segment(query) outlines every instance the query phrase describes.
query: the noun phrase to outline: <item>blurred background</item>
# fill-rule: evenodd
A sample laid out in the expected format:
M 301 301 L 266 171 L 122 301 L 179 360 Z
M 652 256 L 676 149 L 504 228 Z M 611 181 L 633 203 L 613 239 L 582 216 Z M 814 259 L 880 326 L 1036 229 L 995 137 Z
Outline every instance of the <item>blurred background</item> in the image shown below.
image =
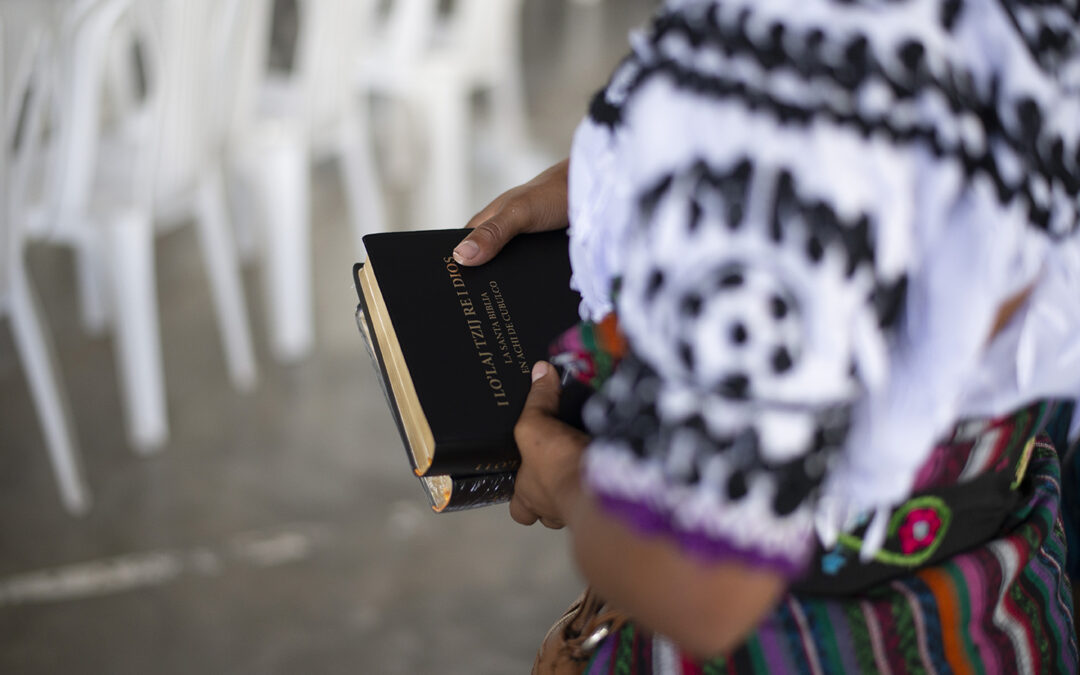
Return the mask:
M 361 256 L 360 235 L 376 231 L 460 226 L 491 198 L 566 155 L 576 122 L 627 48 L 626 36 L 657 4 L 649 0 L 0 0 L 0 673 L 525 673 L 547 628 L 581 589 L 561 533 L 516 526 L 502 506 L 438 516 L 431 513 L 409 466 L 355 325 L 351 265 Z

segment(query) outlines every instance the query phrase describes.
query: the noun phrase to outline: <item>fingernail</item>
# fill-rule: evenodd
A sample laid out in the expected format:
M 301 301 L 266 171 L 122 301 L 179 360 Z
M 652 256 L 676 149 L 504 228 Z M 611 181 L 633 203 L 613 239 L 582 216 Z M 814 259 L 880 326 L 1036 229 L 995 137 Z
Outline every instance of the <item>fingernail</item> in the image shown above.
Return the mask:
M 469 240 L 465 240 L 456 247 L 453 252 L 453 256 L 456 261 L 460 263 L 466 262 L 476 257 L 479 251 L 478 245 L 474 242 Z
M 545 362 L 541 361 L 536 363 L 533 367 L 531 375 L 532 383 L 543 377 L 548 373 L 549 365 Z

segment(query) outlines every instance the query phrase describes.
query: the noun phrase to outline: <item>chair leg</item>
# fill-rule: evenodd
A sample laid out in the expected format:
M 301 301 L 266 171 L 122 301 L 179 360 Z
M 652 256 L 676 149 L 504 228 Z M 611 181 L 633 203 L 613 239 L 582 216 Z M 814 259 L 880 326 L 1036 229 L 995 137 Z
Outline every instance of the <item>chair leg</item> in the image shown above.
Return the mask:
M 49 334 L 44 329 L 35 295 L 20 261 L 14 265 L 11 285 L 10 304 L 13 331 L 17 350 L 29 383 L 63 505 L 71 514 L 80 515 L 86 513 L 90 507 L 91 499 L 83 476 L 79 454 L 72 434 L 67 403 L 57 376 Z
M 106 331 L 110 316 L 108 285 L 105 257 L 105 253 L 102 249 L 102 238 L 95 227 L 86 227 L 82 229 L 89 235 L 80 240 L 75 249 L 77 282 L 81 320 L 84 328 L 91 335 L 102 335 Z
M 261 214 L 251 185 L 244 172 L 239 170 L 230 170 L 228 174 L 227 198 L 238 256 L 243 266 L 247 266 L 257 259 L 259 251 L 260 241 L 258 230 Z
M 199 188 L 196 217 L 198 235 L 209 278 L 212 296 L 222 337 L 227 366 L 232 383 L 240 390 L 250 390 L 258 380 L 246 303 L 235 242 L 229 225 L 221 169 L 208 170 Z
M 109 239 L 115 318 L 115 348 L 130 439 L 136 451 L 144 455 L 157 450 L 167 441 L 168 428 L 155 269 L 153 225 L 147 213 L 128 212 L 115 216 L 106 226 Z
M 271 346 L 275 358 L 281 362 L 295 362 L 310 354 L 314 345 L 314 316 L 312 283 L 309 154 L 299 129 L 287 130 L 283 127 L 260 141 L 257 149 L 260 159 L 250 177 L 257 187 L 254 193 L 262 209 L 262 223 L 264 227 L 264 262 L 263 277 Z
M 373 151 L 368 134 L 368 127 L 358 115 L 347 119 L 342 124 L 340 145 L 342 178 L 357 252 L 362 257 L 362 238 L 365 234 L 386 231 L 385 207 L 374 161 Z

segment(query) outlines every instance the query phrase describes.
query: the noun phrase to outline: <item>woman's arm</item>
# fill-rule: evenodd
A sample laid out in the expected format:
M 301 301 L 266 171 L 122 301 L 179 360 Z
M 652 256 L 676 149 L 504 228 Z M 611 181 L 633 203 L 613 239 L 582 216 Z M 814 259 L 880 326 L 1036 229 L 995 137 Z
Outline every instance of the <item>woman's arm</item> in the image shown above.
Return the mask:
M 640 535 L 606 514 L 582 488 L 579 469 L 582 451 L 590 438 L 554 418 L 559 394 L 558 380 L 552 367 L 542 361 L 533 368 L 533 386 L 514 434 L 523 458 L 510 508 L 512 518 L 526 526 L 539 520 L 548 527 L 570 527 L 576 563 L 590 584 L 613 605 L 629 613 L 639 623 L 670 638 L 685 651 L 703 658 L 720 654 L 736 646 L 777 602 L 787 584 L 779 574 L 736 563 L 704 563 L 693 558 L 664 537 Z
M 665 635 L 686 652 L 703 659 L 725 653 L 736 647 L 775 605 L 786 588 L 786 579 L 766 569 L 756 570 L 744 564 L 705 562 L 694 559 L 661 536 L 646 537 L 632 531 L 620 521 L 605 514 L 588 495 L 577 499 L 568 521 L 572 536 L 575 559 L 584 576 L 600 595 L 625 611 L 643 626 Z

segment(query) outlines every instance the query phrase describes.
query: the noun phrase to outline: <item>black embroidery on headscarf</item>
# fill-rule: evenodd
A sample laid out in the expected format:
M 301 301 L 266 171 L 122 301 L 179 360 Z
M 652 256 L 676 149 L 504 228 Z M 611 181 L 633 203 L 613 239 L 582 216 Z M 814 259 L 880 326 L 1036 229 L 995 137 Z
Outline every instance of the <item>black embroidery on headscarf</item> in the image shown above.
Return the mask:
M 824 118 L 855 129 L 865 136 L 880 134 L 897 144 L 923 144 L 938 158 L 950 158 L 956 160 L 969 175 L 983 175 L 990 179 L 1001 202 L 1006 204 L 1018 198 L 1030 205 L 1030 223 L 1055 238 L 1063 238 L 1078 228 L 1076 218 L 1062 231 L 1049 232 L 1049 211 L 1034 204 L 1030 180 L 1010 186 L 1002 176 L 994 158 L 987 150 L 979 156 L 971 156 L 961 142 L 947 148 L 933 125 L 921 121 L 901 129 L 885 118 L 871 120 L 852 113 L 843 113 L 822 107 L 807 109 L 776 101 L 769 94 L 759 91 L 749 91 L 745 83 L 726 81 L 718 77 L 707 78 L 698 73 L 687 71 L 682 65 L 666 60 L 642 70 L 642 77 L 646 78 L 664 73 L 672 75 L 679 85 L 694 91 L 707 92 L 719 98 L 733 98 L 741 100 L 752 110 L 774 113 L 782 123 L 794 125 L 809 125 L 819 118 Z M 1016 135 L 1002 128 L 999 137 L 1019 152 L 1021 161 L 1026 161 L 1033 170 L 1032 175 L 1039 174 L 1053 178 L 1053 173 L 1032 147 L 1022 143 Z M 996 113 L 987 109 L 982 109 L 976 113 L 981 121 L 998 119 Z M 1063 184 L 1070 184 L 1076 178 L 1070 175 L 1062 180 Z
M 680 305 L 680 312 L 684 315 L 695 319 L 700 313 L 703 305 L 703 300 L 700 294 L 692 293 L 684 297 Z
M 679 344 L 678 349 L 679 357 L 687 371 L 692 371 L 694 368 L 696 359 L 693 347 L 688 343 L 684 342 Z
M 845 273 L 849 278 L 861 265 L 874 266 L 876 255 L 871 239 L 870 215 L 864 213 L 850 221 L 840 218 L 832 207 L 824 201 L 805 199 L 798 194 L 790 171 L 782 170 L 777 174 L 770 220 L 767 224 L 769 237 L 776 243 L 784 241 L 788 224 L 801 221 L 806 227 L 805 252 L 812 262 L 821 262 L 826 247 L 838 245 L 845 253 Z M 749 159 L 741 159 L 732 170 L 714 170 L 702 161 L 695 162 L 691 170 L 696 182 L 689 208 L 689 229 L 696 230 L 704 216 L 704 204 L 715 204 L 708 191 L 721 194 L 725 222 L 731 227 L 741 223 L 754 169 Z M 670 188 L 674 180 L 673 174 L 666 174 L 639 199 L 642 223 L 649 223 L 660 201 Z M 737 288 L 744 283 L 744 270 L 739 266 L 727 266 L 716 276 L 716 288 L 723 290 Z
M 855 87 L 867 77 L 870 62 L 869 43 L 866 37 L 862 35 L 856 35 L 847 45 L 844 50 L 844 59 L 842 64 L 835 72 L 838 82 L 846 88 L 850 89 Z
M 773 353 L 771 361 L 774 372 L 780 374 L 788 371 L 793 365 L 793 360 L 789 350 L 784 347 L 777 347 Z
M 695 188 L 695 199 L 700 205 L 700 191 L 709 189 L 719 192 L 724 204 L 724 220 L 729 228 L 736 229 L 742 224 L 745 213 L 745 205 L 748 199 L 750 183 L 753 175 L 753 163 L 745 157 L 735 163 L 730 171 L 713 171 L 703 162 L 696 163 L 694 170 L 700 177 Z
M 724 397 L 739 400 L 746 400 L 750 396 L 751 381 L 750 377 L 744 373 L 735 373 L 724 378 L 720 383 L 717 389 L 717 393 Z
M 590 103 L 589 110 L 589 117 L 595 122 L 613 129 L 621 124 L 622 120 L 622 108 L 609 102 L 606 97 L 606 88 L 597 92 L 593 97 Z
M 691 198 L 689 207 L 690 213 L 687 222 L 687 226 L 690 231 L 696 230 L 700 224 L 703 212 L 701 204 L 695 199 Z
M 729 478 L 726 486 L 727 496 L 729 500 L 734 501 L 741 500 L 749 492 L 745 472 L 741 470 L 734 470 Z
M 918 84 L 927 77 L 928 73 L 925 70 L 925 61 L 926 51 L 924 45 L 916 40 L 910 39 L 903 42 L 900 47 L 897 54 L 898 58 L 905 67 L 908 76 L 913 84 Z
M 814 487 L 814 483 L 806 473 L 803 460 L 801 457 L 781 467 L 777 472 L 777 485 L 772 507 L 778 516 L 786 516 L 795 511 L 809 496 Z
M 663 461 L 676 441 L 693 444 L 689 467 L 684 460 L 675 465 L 663 463 L 666 478 L 683 485 L 700 484 L 710 459 L 723 456 L 731 471 L 718 487 L 728 501 L 739 501 L 747 497 L 758 477 L 770 476 L 775 486 L 775 496 L 771 506 L 778 516 L 788 515 L 812 498 L 819 488 L 826 464 L 842 449 L 850 427 L 851 406 L 846 404 L 807 412 L 813 416 L 816 431 L 794 458 L 781 461 L 768 461 L 759 432 L 753 423 L 732 434 L 713 433 L 700 414 L 692 414 L 681 420 L 662 421 L 655 400 L 648 398 L 648 393 L 656 394 L 659 375 L 631 351 L 622 361 L 610 380 L 586 404 L 586 421 L 592 434 L 598 438 L 619 439 L 638 459 L 657 458 Z
M 728 331 L 729 339 L 733 345 L 745 345 L 749 337 L 748 331 L 744 323 L 740 321 L 736 321 L 730 326 Z
M 659 180 L 651 187 L 645 190 L 638 200 L 638 206 L 646 220 L 651 217 L 660 201 L 671 186 L 673 178 L 669 173 Z
M 873 266 L 876 256 L 876 252 L 870 240 L 870 217 L 864 213 L 852 226 L 840 228 L 839 233 L 849 254 L 846 273 L 849 278 L 853 275 L 859 263 L 864 262 Z
M 789 310 L 788 303 L 783 298 L 774 295 L 774 296 L 770 298 L 770 312 L 774 319 L 783 319 L 787 314 Z
M 940 18 L 942 26 L 945 30 L 951 33 L 955 27 L 956 23 L 963 8 L 963 0 L 944 0 L 941 5 L 941 11 Z
M 875 259 L 875 252 L 870 240 L 870 218 L 865 213 L 853 222 L 844 222 L 830 205 L 823 201 L 804 200 L 797 194 L 790 171 L 782 171 L 777 179 L 776 192 L 769 234 L 776 241 L 783 240 L 786 224 L 793 221 L 802 221 L 807 227 L 806 255 L 813 262 L 819 262 L 824 254 L 824 247 L 836 242 L 840 244 L 846 256 L 845 270 L 849 278 L 860 265 L 868 265 L 872 267 Z
M 775 195 L 771 217 L 769 223 L 769 236 L 773 241 L 778 243 L 783 240 L 784 230 L 784 224 L 790 222 L 800 210 L 797 196 L 794 191 L 793 179 L 789 171 L 784 170 L 780 172 L 776 182 Z
M 887 330 L 895 326 L 900 316 L 906 297 L 908 285 L 908 275 L 903 275 L 892 284 L 879 282 L 872 293 L 871 300 L 875 308 L 880 327 Z
M 1071 57 L 1075 58 L 1080 38 L 1080 4 L 1074 1 L 1067 2 L 1053 2 L 1045 0 L 1000 0 L 1016 31 L 1022 38 L 1033 58 L 1044 68 L 1055 74 L 1062 64 Z M 1064 26 L 1051 25 L 1065 20 L 1069 25 Z
M 662 270 L 657 268 L 651 271 L 646 287 L 645 296 L 646 301 L 650 301 L 655 298 L 663 285 L 665 278 L 665 276 Z
M 816 263 L 820 262 L 824 255 L 824 248 L 821 242 L 816 235 L 812 234 L 807 238 L 806 247 L 806 252 L 811 262 Z
M 760 61 L 767 69 L 771 69 L 784 63 L 787 58 L 783 45 L 784 36 L 786 29 L 782 23 L 778 22 L 774 22 L 769 29 L 767 38 L 759 48 L 760 54 Z
M 1024 98 L 1016 103 L 1016 113 L 1019 124 L 1019 131 L 1021 139 L 1026 143 L 1033 144 L 1038 140 L 1043 124 L 1041 111 L 1037 103 L 1032 98 Z
M 736 288 L 740 287 L 744 282 L 744 275 L 741 268 L 724 272 L 718 279 L 717 288 L 721 290 Z
M 678 87 L 714 97 L 739 100 L 752 112 L 773 114 L 783 125 L 808 125 L 823 119 L 851 128 L 864 137 L 881 136 L 896 144 L 923 144 L 936 158 L 956 160 L 970 178 L 979 175 L 989 178 L 1002 205 L 1019 200 L 1028 210 L 1030 224 L 1058 240 L 1080 229 L 1080 209 L 1073 208 L 1051 223 L 1051 211 L 1034 200 L 1032 181 L 1040 177 L 1050 184 L 1057 180 L 1070 197 L 1080 197 L 1080 173 L 1036 150 L 1054 146 L 1060 135 L 1031 137 L 1031 127 L 1004 123 L 996 111 L 1002 100 L 999 83 L 992 79 L 987 91 L 977 91 L 971 73 L 947 63 L 937 76 L 926 67 L 926 48 L 914 39 L 906 41 L 897 51 L 905 66 L 898 71 L 884 67 L 869 49 L 864 50 L 858 33 L 841 46 L 846 62 L 839 70 L 824 58 L 828 36 L 820 29 L 807 29 L 801 40 L 783 31 L 785 39 L 775 44 L 770 37 L 755 44 L 746 33 L 752 10 L 744 9 L 734 21 L 723 21 L 715 4 L 704 21 L 692 22 L 676 12 L 662 13 L 652 28 L 651 40 L 657 52 L 654 61 L 638 64 L 636 75 L 624 91 L 628 97 L 653 78 L 666 77 Z M 889 88 L 897 104 L 877 118 L 866 117 L 848 107 L 838 109 L 826 100 L 798 104 L 779 99 L 767 91 L 768 81 L 752 84 L 733 78 L 731 74 L 705 74 L 663 55 L 662 39 L 675 33 L 691 43 L 720 49 L 726 54 L 750 57 L 767 69 L 775 60 L 771 51 L 776 44 L 787 51 L 782 67 L 794 67 L 806 80 L 823 77 L 833 80 L 853 94 L 871 78 Z M 913 123 L 899 124 L 891 112 L 899 105 L 909 105 L 916 94 L 931 89 L 943 96 L 953 114 L 973 114 L 989 140 L 1004 141 L 1024 167 L 1025 180 L 1011 185 L 1005 181 L 987 142 L 980 152 L 962 142 L 946 141 L 934 124 L 918 117 Z M 1080 154 L 1079 148 L 1063 148 L 1062 155 Z M 1031 113 L 1024 101 L 1020 103 L 1030 123 Z

